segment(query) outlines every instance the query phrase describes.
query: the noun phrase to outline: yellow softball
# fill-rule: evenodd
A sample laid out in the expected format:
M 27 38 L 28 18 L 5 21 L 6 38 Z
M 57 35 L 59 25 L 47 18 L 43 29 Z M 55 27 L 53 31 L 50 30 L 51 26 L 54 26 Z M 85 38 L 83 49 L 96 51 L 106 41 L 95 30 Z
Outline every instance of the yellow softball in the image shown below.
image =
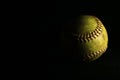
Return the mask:
M 76 21 L 74 26 L 73 27 L 72 35 L 74 40 L 76 41 L 78 45 L 77 45 L 79 52 L 80 55 L 78 56 L 83 57 L 81 58 L 85 61 L 92 61 L 98 59 L 106 50 L 108 46 L 108 35 L 104 25 L 102 23 L 97 17 L 89 15 L 82 15 L 78 17 Z

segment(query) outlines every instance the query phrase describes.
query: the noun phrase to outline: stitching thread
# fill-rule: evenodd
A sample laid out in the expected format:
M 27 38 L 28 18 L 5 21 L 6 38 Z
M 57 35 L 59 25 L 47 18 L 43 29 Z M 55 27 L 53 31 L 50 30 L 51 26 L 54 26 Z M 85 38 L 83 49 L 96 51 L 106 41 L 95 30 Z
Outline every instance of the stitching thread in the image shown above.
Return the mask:
M 104 53 L 106 51 L 107 47 L 103 48 L 95 52 L 92 52 L 87 55 L 82 56 L 85 58 L 82 60 L 86 61 L 84 60 L 91 60 L 101 55 L 103 54 L 101 53 Z
M 102 26 L 103 26 L 101 22 L 96 18 L 95 17 L 97 24 L 97 25 L 96 29 L 92 32 L 81 34 L 77 33 L 79 34 L 73 34 L 73 35 L 75 38 L 76 39 L 82 42 L 89 42 L 89 41 L 94 39 L 99 36 L 102 32 Z

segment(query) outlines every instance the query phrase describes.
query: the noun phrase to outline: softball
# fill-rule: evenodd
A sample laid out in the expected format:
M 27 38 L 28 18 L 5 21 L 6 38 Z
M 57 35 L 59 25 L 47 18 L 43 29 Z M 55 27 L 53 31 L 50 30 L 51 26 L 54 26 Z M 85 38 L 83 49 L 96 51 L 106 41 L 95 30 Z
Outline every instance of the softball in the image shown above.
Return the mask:
M 79 52 L 79 56 L 82 57 L 83 62 L 84 61 L 92 61 L 98 59 L 106 50 L 108 46 L 108 35 L 106 30 L 103 24 L 102 23 L 97 17 L 89 15 L 82 15 L 80 16 L 79 16 L 74 24 L 76 24 L 73 27 L 72 34 L 70 35 L 72 35 L 74 40 L 76 41 L 78 45 L 77 45 Z

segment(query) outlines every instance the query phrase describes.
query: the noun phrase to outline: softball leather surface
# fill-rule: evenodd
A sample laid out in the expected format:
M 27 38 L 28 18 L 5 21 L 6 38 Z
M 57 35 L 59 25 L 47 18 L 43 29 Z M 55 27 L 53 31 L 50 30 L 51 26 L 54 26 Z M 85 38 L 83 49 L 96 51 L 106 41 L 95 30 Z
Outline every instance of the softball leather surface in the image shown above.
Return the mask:
M 77 43 L 78 48 L 80 55 L 81 56 L 83 61 L 92 61 L 97 59 L 106 51 L 108 43 L 108 37 L 107 32 L 103 24 L 102 23 L 97 17 L 89 15 L 82 15 L 81 17 L 80 15 L 78 19 L 77 17 L 77 19 L 74 26 L 73 25 L 73 30 L 72 34 L 73 38 Z

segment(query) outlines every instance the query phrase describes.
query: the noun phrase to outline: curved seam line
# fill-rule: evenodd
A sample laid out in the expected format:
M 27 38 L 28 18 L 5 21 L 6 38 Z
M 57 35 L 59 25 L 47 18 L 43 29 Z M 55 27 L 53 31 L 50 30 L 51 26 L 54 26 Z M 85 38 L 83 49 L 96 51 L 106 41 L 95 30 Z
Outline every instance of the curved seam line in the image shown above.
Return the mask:
M 74 34 L 72 35 L 77 37 L 77 40 L 80 40 L 82 42 L 88 42 L 86 41 L 90 42 L 89 41 L 94 39 L 98 37 L 102 32 L 102 24 L 101 26 L 102 23 L 96 18 L 95 17 L 97 24 L 97 26 L 94 31 L 90 32 L 91 33 L 78 34 Z
M 88 59 L 96 58 L 97 57 L 103 53 L 107 50 L 107 46 L 95 52 L 92 52 L 88 55 L 84 55 L 85 60 Z

